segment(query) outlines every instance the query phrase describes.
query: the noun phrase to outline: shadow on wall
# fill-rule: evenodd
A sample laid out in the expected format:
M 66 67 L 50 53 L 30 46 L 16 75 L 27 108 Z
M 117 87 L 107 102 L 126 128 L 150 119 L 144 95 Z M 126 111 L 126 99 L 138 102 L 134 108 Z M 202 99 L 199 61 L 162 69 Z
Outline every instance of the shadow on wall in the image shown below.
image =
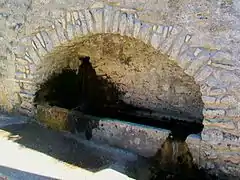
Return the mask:
M 82 62 L 77 71 L 69 68 L 63 69 L 62 73 L 53 75 L 53 76 L 40 86 L 40 90 L 36 94 L 35 101 L 36 105 L 47 105 L 65 108 L 71 111 L 73 116 L 77 111 L 89 115 L 97 117 L 106 117 L 135 123 L 145 125 L 157 127 L 171 130 L 175 137 L 178 137 L 184 139 L 190 134 L 195 134 L 200 133 L 203 127 L 201 117 L 197 118 L 188 113 L 180 111 L 176 116 L 176 112 L 167 110 L 165 111 L 154 110 L 146 106 L 136 106 L 132 104 L 129 104 L 122 100 L 122 97 L 128 92 L 124 92 L 112 81 L 111 77 L 105 76 L 98 76 L 90 61 L 90 57 L 85 57 L 78 59 Z M 86 135 L 87 139 L 91 138 L 91 129 L 96 128 L 98 123 L 88 120 L 84 124 L 84 117 L 80 115 L 80 116 L 73 119 L 70 113 L 68 118 L 70 131 L 77 130 L 85 128 L 87 134 Z
M 187 121 L 202 123 L 203 117 L 202 113 L 203 107 L 203 103 L 201 97 L 200 87 L 196 83 L 193 77 L 188 76 L 174 61 L 170 60 L 168 56 L 156 51 L 154 48 L 136 39 L 124 36 L 109 34 L 98 34 L 74 40 L 55 48 L 52 52 L 47 54 L 37 69 L 38 81 L 40 84 L 38 103 L 45 101 L 45 103 L 63 107 L 69 109 L 75 108 L 80 105 L 78 103 L 79 98 L 73 95 L 84 94 L 92 102 L 94 98 L 97 104 L 100 97 L 99 105 L 103 99 L 112 102 L 107 104 L 116 106 L 117 102 L 113 103 L 114 99 L 123 102 L 136 108 L 147 109 L 148 111 L 139 111 L 139 114 L 151 114 L 151 117 L 158 117 L 162 115 L 181 120 L 189 120 Z M 80 65 L 79 57 L 87 57 L 91 57 L 90 63 L 84 63 Z M 44 97 L 45 96 L 52 96 L 48 102 Z M 81 108 L 88 103 L 86 101 L 81 106 Z M 60 99 L 56 99 L 58 96 L 63 102 L 59 103 Z M 90 93 L 97 93 L 97 96 Z M 101 86 L 93 85 L 96 83 Z

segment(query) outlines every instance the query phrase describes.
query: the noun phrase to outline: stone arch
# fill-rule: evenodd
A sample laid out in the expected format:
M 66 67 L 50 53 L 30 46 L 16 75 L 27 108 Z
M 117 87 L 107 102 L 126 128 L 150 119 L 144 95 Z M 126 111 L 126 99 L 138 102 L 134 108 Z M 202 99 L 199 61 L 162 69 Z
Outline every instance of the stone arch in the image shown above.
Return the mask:
M 56 76 L 68 70 L 73 71 L 78 74 L 78 69 L 81 63 L 78 58 L 88 56 L 96 74 L 99 78 L 103 76 L 116 85 L 119 93 L 122 94 L 120 100 L 135 107 L 143 107 L 162 114 L 172 114 L 172 117 L 184 118 L 186 120 L 198 122 L 202 123 L 202 113 L 203 105 L 199 86 L 197 85 L 192 77 L 186 75 L 183 71 L 174 61 L 170 61 L 167 55 L 158 52 L 150 46 L 134 38 L 108 33 L 103 34 L 97 34 L 76 39 L 55 49 L 45 57 L 37 72 L 38 76 L 36 80 L 44 90 L 38 91 L 42 95 L 53 91 L 44 87 L 51 87 L 57 80 Z M 60 96 L 54 102 L 62 106 L 63 104 L 57 100 L 61 98 Z M 109 96 L 99 89 L 102 93 L 98 96 Z M 74 102 L 79 95 L 75 95 L 71 101 Z M 92 84 L 91 89 L 98 89 Z M 79 88 L 73 81 L 75 89 Z M 71 109 L 77 106 L 67 107 Z M 65 87 L 70 85 L 60 85 Z M 62 88 L 57 88 L 59 92 Z M 91 94 L 96 94 L 99 92 L 94 92 Z M 70 92 L 66 94 L 73 94 Z
M 182 68 L 185 73 L 193 77 L 200 86 L 204 104 L 210 104 L 204 113 L 207 119 L 216 118 L 224 118 L 227 112 L 223 109 L 219 109 L 215 110 L 216 99 L 208 96 L 209 92 L 212 88 L 210 83 L 205 82 L 208 77 L 214 73 L 212 66 L 212 62 L 222 53 L 226 56 L 227 53 L 209 48 L 205 47 L 199 47 L 191 45 L 191 41 L 192 35 L 187 32 L 183 27 L 172 25 L 174 26 L 168 26 L 157 24 L 152 24 L 139 20 L 135 13 L 127 13 L 115 7 L 107 6 L 102 6 L 78 11 L 63 11 L 64 16 L 52 22 L 52 26 L 38 31 L 30 36 L 22 39 L 20 44 L 21 48 L 25 48 L 24 54 L 16 54 L 16 69 L 15 78 L 19 83 L 20 89 L 19 96 L 21 100 L 21 107 L 25 109 L 31 108 L 31 102 L 36 88 L 33 82 L 34 74 L 36 68 L 41 62 L 44 56 L 50 52 L 59 45 L 71 40 L 76 36 L 86 36 L 90 34 L 103 33 L 109 33 L 118 34 L 125 36 L 133 37 L 142 41 L 145 43 L 150 45 L 160 52 L 166 54 Z M 219 81 L 221 84 L 221 79 Z

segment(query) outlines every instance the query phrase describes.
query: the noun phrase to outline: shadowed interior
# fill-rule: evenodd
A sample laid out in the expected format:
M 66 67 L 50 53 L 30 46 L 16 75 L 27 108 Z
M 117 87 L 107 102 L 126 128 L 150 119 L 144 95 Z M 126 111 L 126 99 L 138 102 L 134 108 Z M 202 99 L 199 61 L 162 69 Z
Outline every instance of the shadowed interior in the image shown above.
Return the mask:
M 198 133 L 202 130 L 202 125 L 199 120 L 187 113 L 181 112 L 179 117 L 176 117 L 176 112 L 166 111 L 167 112 L 161 111 L 159 112 L 143 106 L 134 106 L 133 104 L 129 104 L 120 99 L 128 92 L 122 92 L 120 88 L 114 83 L 112 81 L 111 77 L 106 76 L 98 76 L 90 61 L 90 57 L 83 57 L 79 59 L 81 65 L 76 71 L 66 67 L 60 74 L 55 74 L 47 81 L 41 85 L 40 89 L 36 94 L 35 100 L 36 104 L 46 103 L 51 106 L 56 106 L 82 112 L 88 114 L 99 117 L 108 117 L 150 126 L 170 129 L 176 138 L 185 139 L 189 134 Z M 179 128 L 180 125 L 183 128 Z

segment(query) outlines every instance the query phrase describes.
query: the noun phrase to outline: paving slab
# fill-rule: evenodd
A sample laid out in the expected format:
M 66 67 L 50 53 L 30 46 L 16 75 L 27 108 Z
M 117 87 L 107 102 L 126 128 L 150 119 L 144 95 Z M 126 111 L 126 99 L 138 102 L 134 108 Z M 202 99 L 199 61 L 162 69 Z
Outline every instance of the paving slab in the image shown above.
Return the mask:
M 105 145 L 96 144 L 90 141 L 74 137 L 68 133 L 53 131 L 33 122 L 29 122 L 25 117 L 10 117 L 6 115 L 0 115 L 0 180 L 5 179 L 14 179 L 12 180 L 29 179 L 33 180 L 36 179 L 40 180 L 51 179 L 107 179 L 135 179 L 137 170 L 137 164 L 139 164 L 140 157 L 132 153 Z

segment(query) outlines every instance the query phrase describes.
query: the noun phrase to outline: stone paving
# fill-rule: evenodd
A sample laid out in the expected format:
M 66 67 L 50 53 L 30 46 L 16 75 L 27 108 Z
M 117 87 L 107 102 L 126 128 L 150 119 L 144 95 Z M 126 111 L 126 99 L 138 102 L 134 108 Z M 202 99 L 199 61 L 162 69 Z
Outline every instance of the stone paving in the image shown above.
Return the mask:
M 52 131 L 42 127 L 40 125 L 33 123 L 27 123 L 25 118 L 17 117 L 19 118 L 1 115 L 0 128 L 0 179 L 5 177 L 12 180 L 29 179 L 33 180 L 36 179 L 40 180 L 55 179 L 106 179 L 132 179 L 127 176 L 133 176 L 138 157 L 130 153 L 121 151 L 107 146 L 98 146 L 82 140 L 75 140 L 65 134 Z

